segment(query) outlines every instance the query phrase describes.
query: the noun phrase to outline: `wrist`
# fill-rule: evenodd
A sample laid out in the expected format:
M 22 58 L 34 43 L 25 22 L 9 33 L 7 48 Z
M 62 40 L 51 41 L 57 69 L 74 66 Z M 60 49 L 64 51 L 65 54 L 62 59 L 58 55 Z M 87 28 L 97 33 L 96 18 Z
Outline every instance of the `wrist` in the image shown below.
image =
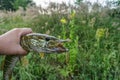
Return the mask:
M 0 35 L 0 54 L 3 54 L 4 52 L 5 47 L 3 47 L 7 44 L 5 44 L 5 40 L 3 36 L 4 35 Z
M 0 34 L 0 55 L 2 51 L 1 52 L 2 48 L 2 36 Z
M 2 40 L 2 36 L 0 34 L 0 45 L 1 47 Z

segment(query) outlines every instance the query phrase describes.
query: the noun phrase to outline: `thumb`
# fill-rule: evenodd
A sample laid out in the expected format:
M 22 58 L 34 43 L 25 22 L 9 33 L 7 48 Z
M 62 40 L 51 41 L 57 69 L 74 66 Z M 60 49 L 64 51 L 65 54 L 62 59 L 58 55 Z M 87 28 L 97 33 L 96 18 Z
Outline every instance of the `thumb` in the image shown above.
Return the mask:
M 27 34 L 32 33 L 32 29 L 30 28 L 21 28 L 20 33 L 20 37 Z M 22 55 L 26 55 L 28 52 L 22 48 L 23 47 L 19 44 L 17 48 L 18 48 L 18 53 Z

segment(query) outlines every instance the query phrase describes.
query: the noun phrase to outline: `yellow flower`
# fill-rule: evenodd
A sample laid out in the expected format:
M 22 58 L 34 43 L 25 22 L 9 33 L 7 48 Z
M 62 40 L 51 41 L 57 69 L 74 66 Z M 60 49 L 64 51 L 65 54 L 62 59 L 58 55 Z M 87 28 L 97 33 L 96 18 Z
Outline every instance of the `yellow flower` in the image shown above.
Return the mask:
M 96 34 L 96 39 L 101 39 L 99 38 L 104 37 L 105 31 L 105 29 L 101 28 L 102 29 L 97 29 Z
M 64 18 L 63 17 L 60 21 L 61 23 L 66 24 L 67 22 L 68 21 Z
M 75 11 L 72 11 L 70 15 L 70 17 L 71 19 L 75 17 L 76 13 Z
M 95 23 L 96 19 L 94 16 L 89 22 L 89 26 L 93 28 Z
M 27 65 L 28 67 L 29 61 L 27 58 L 28 57 L 23 56 L 25 57 L 22 57 L 21 62 L 22 62 L 22 66 L 26 67 Z
M 43 59 L 44 57 L 44 53 L 40 53 L 40 58 Z

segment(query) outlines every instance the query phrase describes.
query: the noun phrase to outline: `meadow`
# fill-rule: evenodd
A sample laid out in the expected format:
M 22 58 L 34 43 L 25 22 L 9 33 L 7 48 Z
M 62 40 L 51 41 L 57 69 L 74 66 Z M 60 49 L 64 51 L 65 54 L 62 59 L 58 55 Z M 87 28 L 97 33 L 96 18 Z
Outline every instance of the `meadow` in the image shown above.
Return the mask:
M 28 27 L 32 28 L 33 32 L 42 33 L 52 35 L 62 39 L 69 39 L 72 41 L 64 45 L 70 50 L 68 52 L 60 54 L 44 54 L 44 57 L 40 54 L 35 53 L 31 52 L 27 55 L 25 56 L 21 59 L 21 63 L 19 62 L 17 63 L 15 68 L 14 68 L 12 80 L 120 80 L 120 16 L 111 16 L 112 13 L 110 11 L 109 5 L 103 7 L 99 4 L 95 4 L 91 5 L 90 3 L 82 3 L 76 7 L 75 7 L 71 5 L 62 4 L 58 4 L 50 3 L 52 4 L 48 8 L 44 9 L 40 7 L 34 7 L 36 6 L 28 7 L 26 11 L 20 8 L 19 10 L 15 12 L 7 11 L 0 11 L 0 34 L 2 34 L 11 29 L 15 28 Z M 4 59 L 4 55 L 0 56 L 0 64 L 1 68 L 0 73 L 0 80 L 2 80 L 2 66 Z

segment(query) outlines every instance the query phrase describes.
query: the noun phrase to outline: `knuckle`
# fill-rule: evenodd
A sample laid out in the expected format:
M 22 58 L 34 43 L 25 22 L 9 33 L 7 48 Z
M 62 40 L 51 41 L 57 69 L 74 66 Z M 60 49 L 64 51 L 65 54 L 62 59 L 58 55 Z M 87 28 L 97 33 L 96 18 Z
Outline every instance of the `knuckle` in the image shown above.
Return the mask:
M 13 29 L 15 32 L 19 32 L 20 30 L 20 28 L 15 28 Z

